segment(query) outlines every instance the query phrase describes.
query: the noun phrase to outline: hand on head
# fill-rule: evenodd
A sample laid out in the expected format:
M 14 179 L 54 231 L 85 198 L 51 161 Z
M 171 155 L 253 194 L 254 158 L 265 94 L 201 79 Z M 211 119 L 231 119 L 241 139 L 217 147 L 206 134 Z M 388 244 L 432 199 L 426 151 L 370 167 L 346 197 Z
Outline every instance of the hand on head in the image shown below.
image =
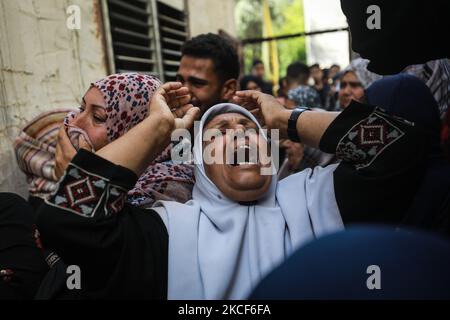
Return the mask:
M 156 114 L 172 122 L 173 120 L 173 129 L 189 129 L 193 126 L 194 122 L 200 115 L 200 109 L 189 103 L 191 99 L 188 88 L 182 86 L 181 82 L 169 82 L 162 85 L 158 90 L 153 97 L 149 107 L 149 115 Z
M 249 91 L 238 91 L 233 98 L 233 102 L 247 109 L 260 121 L 261 125 L 265 125 L 269 129 L 279 129 L 283 129 L 284 118 L 289 118 L 290 111 L 277 101 L 276 98 L 270 95 L 257 91 L 247 90 Z M 282 138 L 285 134 L 284 130 L 281 130 L 280 135 Z
M 75 155 L 76 155 L 77 151 L 71 142 L 69 137 L 66 131 L 66 127 L 63 125 L 60 129 L 58 135 L 56 148 L 55 153 L 55 179 L 58 180 L 62 176 L 68 165 Z M 90 144 L 86 141 L 83 135 L 80 135 L 78 144 L 80 149 L 84 149 L 90 151 L 92 151 Z
M 297 170 L 299 167 L 304 155 L 304 145 L 300 143 L 296 143 L 291 141 L 291 140 L 286 139 L 280 143 L 281 147 L 285 148 L 288 161 L 289 168 L 292 170 Z

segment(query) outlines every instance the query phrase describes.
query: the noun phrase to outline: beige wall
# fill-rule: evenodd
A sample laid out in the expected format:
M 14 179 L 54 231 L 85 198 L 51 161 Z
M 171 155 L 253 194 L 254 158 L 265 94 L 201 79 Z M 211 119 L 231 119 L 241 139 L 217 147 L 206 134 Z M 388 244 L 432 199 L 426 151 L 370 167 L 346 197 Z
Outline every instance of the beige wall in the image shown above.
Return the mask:
M 18 170 L 11 145 L 19 130 L 28 121 L 41 112 L 60 107 L 76 107 L 79 103 L 82 95 L 92 81 L 106 75 L 105 59 L 104 55 L 100 9 L 96 1 L 76 0 L 18 0 L 0 0 L 0 169 L 0 191 L 16 192 L 25 195 L 25 179 L 22 173 Z M 81 6 L 81 30 L 73 31 L 66 27 L 66 8 L 73 4 Z
M 217 33 L 220 29 L 225 30 L 229 35 L 236 36 L 234 17 L 235 0 L 159 0 L 162 2 L 179 10 L 184 10 L 185 4 L 187 3 L 189 14 L 190 32 L 191 36 L 195 36 L 199 34 L 210 32 Z
M 235 0 L 188 0 L 188 5 L 190 29 L 191 37 L 203 33 L 211 32 L 216 33 L 221 29 L 225 31 L 232 36 L 236 36 L 234 17 Z

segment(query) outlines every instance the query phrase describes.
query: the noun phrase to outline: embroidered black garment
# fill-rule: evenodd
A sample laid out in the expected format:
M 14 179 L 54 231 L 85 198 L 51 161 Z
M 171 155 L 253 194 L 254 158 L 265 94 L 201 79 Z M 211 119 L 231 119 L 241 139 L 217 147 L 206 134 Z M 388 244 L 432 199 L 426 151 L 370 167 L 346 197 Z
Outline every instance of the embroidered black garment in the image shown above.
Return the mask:
M 67 266 L 76 265 L 81 269 L 81 290 L 63 290 L 60 298 L 97 299 L 101 298 L 116 299 L 131 298 L 148 299 L 165 299 L 167 294 L 167 269 L 168 235 L 161 218 L 153 211 L 134 208 L 123 204 L 127 191 L 133 187 L 137 179 L 136 175 L 128 169 L 118 166 L 89 152 L 81 150 L 72 161 L 67 170 L 58 190 L 37 212 L 37 222 L 43 245 L 47 248 L 57 252 Z
M 43 277 L 48 270 L 48 267 L 44 259 L 44 254 L 35 241 L 35 229 L 33 225 L 33 212 L 31 206 L 23 199 L 15 194 L 5 193 L 0 193 L 0 300 L 13 299 L 11 300 L 33 299 Z
M 328 128 L 321 140 L 320 147 L 323 151 L 336 154 L 342 161 L 334 173 L 335 197 L 344 223 L 363 222 L 392 223 L 396 224 L 401 222 L 417 191 L 423 178 L 425 153 L 424 138 L 420 130 L 412 123 L 405 120 L 388 115 L 382 109 L 360 104 L 353 101 Z

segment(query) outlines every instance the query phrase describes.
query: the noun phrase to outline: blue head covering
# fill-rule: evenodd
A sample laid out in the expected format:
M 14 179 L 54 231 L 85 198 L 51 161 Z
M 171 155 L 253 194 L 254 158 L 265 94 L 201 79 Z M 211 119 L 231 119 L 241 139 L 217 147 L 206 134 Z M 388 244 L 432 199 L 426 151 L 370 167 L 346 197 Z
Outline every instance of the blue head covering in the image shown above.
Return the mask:
M 424 129 L 429 139 L 428 147 L 428 159 L 424 176 L 420 187 L 410 208 L 406 214 L 403 223 L 417 227 L 436 230 L 450 234 L 450 205 L 449 201 L 450 179 L 450 164 L 442 156 L 439 133 L 441 125 L 437 103 L 427 86 L 420 79 L 410 75 L 400 74 L 401 75 L 390 76 L 376 82 L 367 90 L 366 95 L 369 104 L 379 106 L 391 114 L 413 122 Z
M 400 75 L 388 76 L 375 82 L 366 90 L 366 97 L 369 104 L 380 107 L 390 114 L 410 121 L 423 128 L 429 139 L 430 153 L 434 154 L 440 152 L 439 142 L 440 136 L 440 122 L 439 109 L 437 103 L 429 89 L 421 80 L 413 76 L 405 74 L 398 74 Z
M 258 286 L 251 296 L 251 300 L 306 299 L 322 300 L 361 299 L 367 300 L 390 299 L 450 299 L 450 275 L 448 271 L 450 267 L 450 240 L 412 229 L 399 229 L 389 226 L 357 225 L 340 232 L 314 240 L 299 249 L 283 264 L 265 278 Z M 381 290 L 369 290 L 369 285 L 381 284 Z M 373 277 L 378 271 L 379 281 Z

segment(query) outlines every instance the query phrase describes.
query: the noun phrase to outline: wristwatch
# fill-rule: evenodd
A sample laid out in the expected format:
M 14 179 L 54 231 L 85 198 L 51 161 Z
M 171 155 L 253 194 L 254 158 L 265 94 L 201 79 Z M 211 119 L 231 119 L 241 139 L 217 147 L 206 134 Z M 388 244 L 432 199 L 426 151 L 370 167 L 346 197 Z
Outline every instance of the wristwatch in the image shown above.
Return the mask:
M 301 141 L 298 135 L 297 128 L 297 123 L 298 119 L 302 113 L 311 109 L 307 107 L 299 107 L 294 109 L 288 121 L 288 131 L 287 129 L 288 137 L 289 139 L 294 142 L 300 143 Z

